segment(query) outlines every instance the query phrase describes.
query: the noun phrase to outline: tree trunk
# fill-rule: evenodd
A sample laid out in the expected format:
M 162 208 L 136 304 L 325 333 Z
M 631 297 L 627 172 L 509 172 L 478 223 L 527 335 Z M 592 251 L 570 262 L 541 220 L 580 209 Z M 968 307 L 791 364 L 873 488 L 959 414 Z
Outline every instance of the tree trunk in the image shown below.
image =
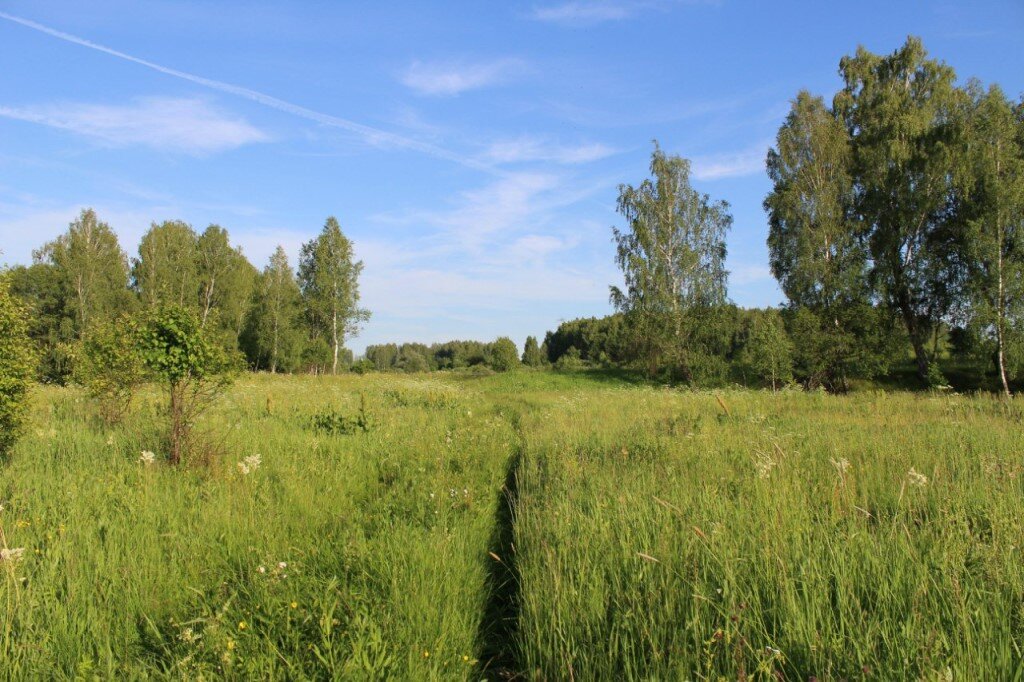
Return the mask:
M 998 366 L 1000 378 L 1005 396 L 1009 398 L 1011 394 L 1007 375 L 1005 359 L 1005 345 L 1004 336 L 1005 314 L 1003 258 L 1003 234 L 997 210 L 997 318 L 996 323 Z
M 337 370 L 339 354 L 338 314 L 336 308 L 333 312 L 332 327 L 333 357 L 332 374 L 337 374 Z
M 171 423 L 170 440 L 170 464 L 175 465 L 180 463 L 184 447 L 185 434 L 184 411 L 182 389 L 181 384 L 172 384 L 170 388 L 170 419 Z
M 206 287 L 204 299 L 204 307 L 201 326 L 205 328 L 205 326 L 212 304 L 212 300 L 215 284 L 215 278 L 211 278 L 208 286 Z

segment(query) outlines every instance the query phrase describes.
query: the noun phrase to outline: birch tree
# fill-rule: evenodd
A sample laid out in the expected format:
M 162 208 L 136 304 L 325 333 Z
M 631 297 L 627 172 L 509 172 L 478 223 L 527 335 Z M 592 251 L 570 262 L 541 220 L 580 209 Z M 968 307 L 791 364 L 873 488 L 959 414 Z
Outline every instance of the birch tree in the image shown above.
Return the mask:
M 617 247 L 616 260 L 623 273 L 625 288 L 611 287 L 611 301 L 618 310 L 626 313 L 636 342 L 652 373 L 667 363 L 677 368 L 687 380 L 691 379 L 698 332 L 716 308 L 726 302 L 725 237 L 733 221 L 727 203 L 713 200 L 690 187 L 690 163 L 681 157 L 666 155 L 655 142 L 650 165 L 651 176 L 638 186 L 620 185 L 617 209 L 626 221 L 625 229 L 613 228 L 613 237 Z
M 107 224 L 99 221 L 93 209 L 84 209 L 77 220 L 71 223 L 67 232 L 45 246 L 34 254 L 37 262 L 49 262 L 57 269 L 57 276 L 66 304 L 75 321 L 76 334 L 80 335 L 94 320 L 109 318 L 126 309 L 131 301 L 128 287 L 128 260 L 114 233 Z
M 358 279 L 363 269 L 363 262 L 354 260 L 352 243 L 341 231 L 338 221 L 333 216 L 328 218 L 322 231 L 317 238 L 303 245 L 300 259 L 299 280 L 308 317 L 314 332 L 326 338 L 331 348 L 332 361 L 331 372 L 337 373 L 339 358 L 346 339 L 353 337 L 358 333 L 361 323 L 369 319 L 370 312 L 359 307 Z
M 153 223 L 140 242 L 137 259 L 133 263 L 133 278 L 144 306 L 151 310 L 170 305 L 194 309 L 198 307 L 196 299 L 199 288 L 197 261 L 197 237 L 190 225 L 181 221 L 166 221 L 159 224 Z
M 964 164 L 966 203 L 968 212 L 967 260 L 971 269 L 969 280 L 970 314 L 976 328 L 993 342 L 996 368 L 1003 393 L 1010 395 L 1010 373 L 1007 349 L 1015 347 L 1024 319 L 1024 125 L 1000 88 L 994 86 L 984 93 L 974 85 L 975 95 L 968 125 L 968 164 Z

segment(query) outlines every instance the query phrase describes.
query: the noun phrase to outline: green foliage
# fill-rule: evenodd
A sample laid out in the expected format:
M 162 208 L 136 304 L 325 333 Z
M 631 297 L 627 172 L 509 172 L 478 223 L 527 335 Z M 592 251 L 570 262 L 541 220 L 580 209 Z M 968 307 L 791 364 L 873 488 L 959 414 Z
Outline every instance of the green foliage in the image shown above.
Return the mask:
M 14 266 L 8 273 L 11 293 L 21 299 L 29 309 L 29 334 L 37 353 L 38 361 L 35 376 L 41 382 L 62 384 L 67 381 L 73 369 L 72 357 L 69 351 L 75 339 L 76 331 L 74 314 L 69 308 L 69 301 L 63 288 L 61 271 L 55 265 L 45 262 L 37 262 L 30 266 Z
M 314 415 L 311 421 L 312 426 L 315 430 L 330 434 L 345 435 L 351 435 L 357 433 L 370 431 L 372 427 L 372 420 L 369 414 L 365 394 L 360 392 L 358 412 L 354 415 L 350 415 L 328 408 Z
M 6 273 L 0 273 L 0 460 L 5 458 L 21 433 L 28 405 L 29 390 L 35 367 L 35 356 L 29 335 L 29 320 L 27 308 L 10 291 L 9 279 Z
M 575 346 L 570 346 L 565 352 L 560 355 L 553 365 L 556 370 L 565 371 L 571 371 L 578 370 L 584 367 L 585 365 L 580 352 Z
M 969 324 L 992 351 L 1000 384 L 1005 394 L 1010 395 L 1009 383 L 1019 365 L 1017 350 L 1024 341 L 1020 333 L 1024 330 L 1024 119 L 1019 115 L 1024 107 L 1016 109 L 997 86 L 983 93 L 978 85 L 974 84 L 966 134 L 969 153 L 968 162 L 959 166 L 960 183 L 966 196 L 964 211 L 967 216 L 966 259 L 969 269 L 967 296 L 969 303 Z
M 651 177 L 636 187 L 622 184 L 619 189 L 618 210 L 628 224 L 624 230 L 612 228 L 617 250 L 616 259 L 625 279 L 625 289 L 611 287 L 611 299 L 616 308 L 627 315 L 634 345 L 652 375 L 668 366 L 688 380 L 693 378 L 694 355 L 702 353 L 691 332 L 699 328 L 707 311 L 723 304 L 726 297 L 725 236 L 732 224 L 727 202 L 716 202 L 690 187 L 690 162 L 677 156 L 668 156 L 655 144 L 650 166 Z
M 198 237 L 190 225 L 182 221 L 166 221 L 160 224 L 152 223 L 150 230 L 143 235 L 138 250 L 139 256 L 133 263 L 132 273 L 135 287 L 145 308 L 153 310 L 166 306 L 186 307 L 198 310 L 198 299 L 200 290 L 199 261 L 197 246 Z
M 134 320 L 125 314 L 116 321 L 110 322 L 103 321 L 92 324 L 82 337 L 76 348 L 74 368 L 74 378 L 97 403 L 100 417 L 109 426 L 121 421 L 130 407 L 134 393 L 144 379 L 142 360 L 135 347 L 136 335 Z
M 777 310 L 769 309 L 755 315 L 749 325 L 746 341 L 740 354 L 740 365 L 757 378 L 775 390 L 791 381 L 793 377 L 793 344 L 788 337 L 782 317 Z
M 966 274 L 963 257 L 962 214 L 957 208 L 956 169 L 963 160 L 962 112 L 967 95 L 957 87 L 953 68 L 928 56 L 919 38 L 909 38 L 903 46 L 889 55 L 879 56 L 860 47 L 853 57 L 844 57 L 839 64 L 845 87 L 834 97 L 833 109 L 847 130 L 851 152 L 851 173 L 855 199 L 852 212 L 859 237 L 868 245 L 871 261 L 871 278 L 877 297 L 901 320 L 916 357 L 919 375 L 925 380 L 932 357 L 929 343 L 938 327 L 956 305 Z
M 361 324 L 369 319 L 370 311 L 359 307 L 359 289 L 358 280 L 363 268 L 363 262 L 354 260 L 352 242 L 342 233 L 337 219 L 332 216 L 327 219 L 320 236 L 302 246 L 298 276 L 307 315 L 313 333 L 323 338 L 332 347 L 331 372 L 336 375 L 341 359 L 341 350 L 345 339 L 357 335 Z
M 522 364 L 531 367 L 539 367 L 547 363 L 547 358 L 542 355 L 541 350 L 538 344 L 536 337 L 532 336 L 528 336 L 525 342 L 521 360 Z
M 278 246 L 257 281 L 250 313 L 240 342 L 252 367 L 272 371 L 293 371 L 301 367 L 306 337 L 302 322 L 302 306 L 300 289 L 283 247 Z
M 501 337 L 487 347 L 486 356 L 487 365 L 492 369 L 498 372 L 504 372 L 512 370 L 520 365 L 518 350 L 514 342 L 509 337 Z
M 203 332 L 198 316 L 192 309 L 170 306 L 148 313 L 136 327 L 134 341 L 143 366 L 148 373 L 165 387 L 167 394 L 168 436 L 171 464 L 178 464 L 189 449 L 192 429 L 197 418 L 233 382 L 240 363 L 238 357 L 210 341 Z
M 74 322 L 75 336 L 80 335 L 93 320 L 109 319 L 130 308 L 131 300 L 128 288 L 128 258 L 121 248 L 114 233 L 106 223 L 100 222 L 93 209 L 84 209 L 78 219 L 70 224 L 67 232 L 35 253 L 36 262 L 52 264 L 56 271 L 56 279 L 64 309 Z
M 562 322 L 556 330 L 547 333 L 543 344 L 546 348 L 545 358 L 553 364 L 571 348 L 575 348 L 583 361 L 597 363 L 601 357 L 612 363 L 624 363 L 635 359 L 635 355 L 632 351 L 631 334 L 625 315 L 618 313 L 602 318 L 584 318 Z

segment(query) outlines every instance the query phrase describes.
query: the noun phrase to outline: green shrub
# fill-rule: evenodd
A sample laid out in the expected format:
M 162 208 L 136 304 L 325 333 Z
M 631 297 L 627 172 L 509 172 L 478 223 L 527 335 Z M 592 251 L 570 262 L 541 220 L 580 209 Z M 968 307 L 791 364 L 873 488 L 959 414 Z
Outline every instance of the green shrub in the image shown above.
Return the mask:
M 73 375 L 76 382 L 83 386 L 97 403 L 100 416 L 109 426 L 121 421 L 129 408 L 136 389 L 144 380 L 142 362 L 133 342 L 135 334 L 135 322 L 127 316 L 122 316 L 117 322 L 106 321 L 93 325 L 83 336 L 76 349 Z
M 371 427 L 371 420 L 367 408 L 365 395 L 360 392 L 360 406 L 356 415 L 348 415 L 329 408 L 315 415 L 312 419 L 312 427 L 316 430 L 331 434 L 350 435 L 360 432 L 368 432 Z
M 25 306 L 11 294 L 6 276 L 0 276 L 0 457 L 5 457 L 21 432 L 27 407 L 28 393 L 36 359 L 28 334 L 28 315 Z
M 210 342 L 204 333 L 197 315 L 190 310 L 175 306 L 169 306 L 147 315 L 137 327 L 133 336 L 144 368 L 158 381 L 164 384 L 168 398 L 168 436 L 171 464 L 178 464 L 189 448 L 192 429 L 197 418 L 232 383 L 241 363 L 241 358 Z
M 508 371 L 520 365 L 518 350 L 514 342 L 509 337 L 500 337 L 494 343 L 489 345 L 486 352 L 486 360 L 488 365 L 496 371 L 501 372 Z

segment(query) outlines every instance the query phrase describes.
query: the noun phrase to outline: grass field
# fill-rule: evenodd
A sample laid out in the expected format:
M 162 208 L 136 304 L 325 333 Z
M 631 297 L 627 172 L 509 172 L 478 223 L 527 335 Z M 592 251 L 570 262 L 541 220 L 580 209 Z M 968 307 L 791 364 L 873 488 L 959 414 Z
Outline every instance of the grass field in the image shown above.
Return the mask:
M 157 396 L 142 395 L 127 422 L 109 431 L 91 420 L 89 404 L 73 389 L 38 389 L 30 428 L 0 476 L 0 574 L 0 677 L 7 679 L 493 679 L 658 680 L 681 679 L 1012 679 L 1024 676 L 1024 434 L 1020 408 L 986 396 L 864 392 L 841 397 L 802 392 L 688 392 L 626 383 L 597 373 L 516 372 L 484 377 L 451 374 L 346 376 L 337 378 L 245 376 L 205 418 L 210 461 L 179 469 L 140 460 L 141 452 L 160 448 Z M 364 404 L 368 427 L 335 434 L 312 426 L 318 414 L 355 416 Z

